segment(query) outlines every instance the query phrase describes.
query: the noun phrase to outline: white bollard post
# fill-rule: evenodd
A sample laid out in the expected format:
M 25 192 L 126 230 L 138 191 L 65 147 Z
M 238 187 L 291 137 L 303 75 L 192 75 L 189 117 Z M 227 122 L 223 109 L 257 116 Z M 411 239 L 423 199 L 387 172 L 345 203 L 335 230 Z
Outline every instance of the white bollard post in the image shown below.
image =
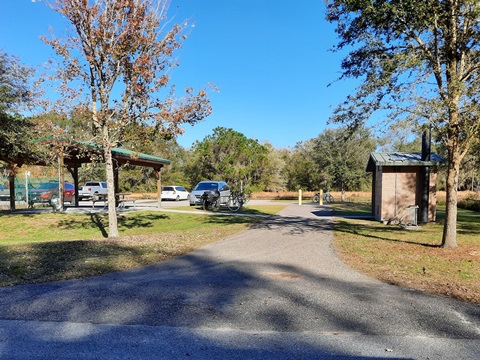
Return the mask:
M 302 205 L 302 191 L 303 190 L 299 189 L 299 193 L 298 200 L 299 205 Z

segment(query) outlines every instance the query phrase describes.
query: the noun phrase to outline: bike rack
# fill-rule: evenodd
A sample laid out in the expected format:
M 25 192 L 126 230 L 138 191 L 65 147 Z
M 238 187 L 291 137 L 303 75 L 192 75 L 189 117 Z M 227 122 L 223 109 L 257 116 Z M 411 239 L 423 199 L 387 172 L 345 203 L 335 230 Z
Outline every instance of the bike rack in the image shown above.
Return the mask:
M 418 225 L 417 221 L 418 217 L 417 212 L 420 206 L 414 205 L 408 205 L 408 206 L 401 208 L 397 214 L 392 218 L 388 222 L 388 224 L 393 223 L 400 226 L 404 228 L 409 227 L 417 227 Z

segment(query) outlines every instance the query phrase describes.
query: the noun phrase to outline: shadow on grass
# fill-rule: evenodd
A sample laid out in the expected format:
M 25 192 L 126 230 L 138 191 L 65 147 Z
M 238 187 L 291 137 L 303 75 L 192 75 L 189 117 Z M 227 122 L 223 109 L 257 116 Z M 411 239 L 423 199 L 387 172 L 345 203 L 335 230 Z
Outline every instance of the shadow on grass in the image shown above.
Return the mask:
M 17 216 L 28 217 L 26 218 L 33 217 L 35 214 L 36 216 L 36 213 L 32 211 L 16 211 L 4 210 L 0 210 L 0 218 L 6 216 L 8 217 L 13 215 Z
M 103 237 L 108 237 L 108 233 L 105 226 L 105 221 L 104 216 L 101 216 L 97 214 L 91 214 L 90 216 L 91 222 L 93 226 L 91 227 L 97 227 L 101 232 Z M 66 226 L 67 228 L 71 228 L 71 226 Z
M 239 210 L 235 212 L 230 211 L 228 208 L 223 208 L 223 207 L 218 210 L 209 210 L 208 212 L 203 210 L 203 208 L 201 207 L 195 207 L 196 210 L 204 211 L 205 213 L 206 214 L 213 214 L 211 213 L 217 214 L 237 216 L 244 215 L 266 216 L 272 215 L 272 214 L 264 211 L 249 207 L 243 207 Z
M 462 209 L 459 208 L 457 216 L 457 233 L 464 235 L 471 235 L 480 234 L 480 213 L 475 211 Z M 445 209 L 443 208 L 437 210 L 437 222 L 443 225 L 445 220 Z
M 426 247 L 436 248 L 441 247 L 441 245 L 415 241 L 399 239 L 392 236 L 395 234 L 402 234 L 410 233 L 412 234 L 424 232 L 422 229 L 406 230 L 399 227 L 389 226 L 384 226 L 373 220 L 367 222 L 365 219 L 362 224 L 354 223 L 344 220 L 337 220 L 334 225 L 334 230 L 338 232 L 366 237 L 372 239 L 397 243 L 402 243 Z
M 81 222 L 78 218 L 72 219 L 74 218 L 63 220 L 58 223 L 58 227 L 68 230 L 83 229 L 91 229 L 98 228 L 101 232 L 103 237 L 108 237 L 107 229 L 108 227 L 108 214 L 100 214 L 92 213 Z M 127 216 L 123 215 L 118 215 L 117 217 L 118 227 L 129 229 L 141 227 L 153 227 L 155 222 L 159 220 L 166 220 L 170 217 L 164 214 L 146 213 L 134 213 Z
M 0 284 L 5 285 L 51 281 L 92 276 L 109 272 L 124 270 L 122 258 L 128 256 L 129 263 L 135 263 L 137 267 L 148 264 L 142 260 L 143 251 L 135 247 L 119 243 L 114 240 L 108 241 L 77 240 L 73 241 L 62 241 L 31 244 L 29 248 L 22 247 L 18 248 L 0 246 L 0 268 L 2 269 L 0 277 Z M 113 261 L 118 258 L 121 261 Z
M 363 203 L 345 202 L 336 203 L 332 206 L 333 214 L 336 216 L 346 216 L 353 217 L 357 216 L 360 217 L 369 216 L 373 216 L 371 212 L 371 203 Z

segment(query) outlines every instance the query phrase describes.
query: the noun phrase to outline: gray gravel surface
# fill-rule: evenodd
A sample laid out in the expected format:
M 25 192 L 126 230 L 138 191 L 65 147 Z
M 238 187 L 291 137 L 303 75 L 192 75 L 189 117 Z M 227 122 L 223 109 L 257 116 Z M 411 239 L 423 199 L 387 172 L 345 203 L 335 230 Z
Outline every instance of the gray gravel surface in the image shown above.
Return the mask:
M 183 257 L 135 270 L 80 280 L 0 288 L 0 359 L 56 358 L 63 359 L 167 359 L 171 358 L 206 359 L 264 359 L 268 358 L 283 359 L 480 359 L 480 307 L 474 305 L 387 285 L 353 271 L 338 259 L 332 248 L 331 220 L 326 207 L 291 204 L 278 215 L 265 220 L 248 230 L 205 247 Z M 222 221 L 220 217 L 212 217 L 212 221 Z

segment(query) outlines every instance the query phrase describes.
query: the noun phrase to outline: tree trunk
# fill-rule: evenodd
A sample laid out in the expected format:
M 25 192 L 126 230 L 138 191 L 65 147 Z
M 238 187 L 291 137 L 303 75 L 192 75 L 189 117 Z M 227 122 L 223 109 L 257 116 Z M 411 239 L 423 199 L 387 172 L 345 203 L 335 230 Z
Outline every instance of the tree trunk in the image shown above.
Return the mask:
M 460 156 L 458 147 L 448 148 L 448 164 L 446 190 L 446 210 L 444 227 L 443 231 L 442 246 L 444 248 L 453 248 L 457 246 L 456 236 L 457 234 L 457 215 L 458 211 L 457 207 L 458 195 L 458 180 L 460 164 Z
M 108 146 L 105 151 L 106 174 L 107 185 L 108 203 L 108 214 L 109 224 L 108 233 L 108 237 L 113 238 L 119 237 L 116 209 L 116 201 L 114 181 L 114 167 L 111 149 Z
M 63 148 L 62 151 L 58 156 L 58 168 L 59 174 L 58 178 L 59 178 L 58 198 L 60 206 L 61 211 L 63 211 L 65 202 L 64 195 L 65 184 L 64 169 L 64 161 Z

